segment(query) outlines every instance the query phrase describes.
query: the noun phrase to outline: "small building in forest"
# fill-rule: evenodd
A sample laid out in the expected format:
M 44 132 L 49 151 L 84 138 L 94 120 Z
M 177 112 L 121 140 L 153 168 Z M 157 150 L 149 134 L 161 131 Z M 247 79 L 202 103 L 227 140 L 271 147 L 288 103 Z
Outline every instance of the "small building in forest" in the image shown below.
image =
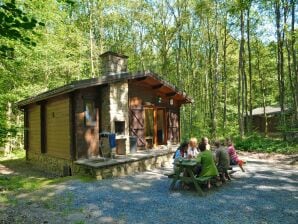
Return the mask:
M 180 108 L 183 104 L 190 103 L 191 99 L 183 92 L 152 72 L 141 72 L 131 73 L 127 71 L 127 56 L 111 52 L 107 52 L 101 55 L 102 63 L 102 77 L 76 81 L 69 84 L 40 94 L 21 101 L 16 104 L 24 113 L 24 141 L 27 159 L 42 165 L 45 169 L 58 171 L 78 160 L 100 157 L 105 157 L 108 146 L 108 136 L 115 136 L 115 155 L 125 155 L 148 148 L 152 148 L 170 143 L 174 144 L 180 142 Z
M 252 110 L 252 126 L 254 131 L 257 131 L 263 133 L 265 132 L 266 124 L 266 117 L 267 119 L 267 131 L 268 133 L 272 133 L 279 132 L 279 129 L 278 129 L 281 112 L 281 108 L 278 106 L 265 106 L 265 112 L 263 107 L 256 108 Z

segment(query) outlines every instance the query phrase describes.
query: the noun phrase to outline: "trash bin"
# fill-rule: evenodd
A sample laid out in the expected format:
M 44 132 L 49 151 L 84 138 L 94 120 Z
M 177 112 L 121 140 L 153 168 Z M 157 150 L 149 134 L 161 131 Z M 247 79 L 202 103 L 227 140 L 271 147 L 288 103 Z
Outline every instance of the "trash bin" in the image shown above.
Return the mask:
M 131 136 L 129 137 L 130 141 L 130 153 L 136 153 L 137 149 L 137 137 L 135 136 Z
M 99 132 L 100 140 L 100 148 L 101 156 L 107 158 L 111 157 L 111 152 L 109 138 L 110 133 L 105 131 L 100 133 Z

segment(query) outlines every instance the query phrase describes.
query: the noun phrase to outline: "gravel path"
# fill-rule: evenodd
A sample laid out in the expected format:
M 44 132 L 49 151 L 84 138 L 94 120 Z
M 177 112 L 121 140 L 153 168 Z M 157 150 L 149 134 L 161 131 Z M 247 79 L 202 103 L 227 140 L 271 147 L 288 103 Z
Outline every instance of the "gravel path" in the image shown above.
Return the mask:
M 298 171 L 296 166 L 277 164 L 272 161 L 247 158 L 246 173 L 239 172 L 234 173 L 232 181 L 218 188 L 210 189 L 205 197 L 198 197 L 194 191 L 168 191 L 171 181 L 162 173 L 171 171 L 172 167 L 145 172 L 137 175 L 99 181 L 85 182 L 74 180 L 68 181 L 33 193 L 17 195 L 18 203 L 10 207 L 0 206 L 0 223 L 111 223 L 136 223 L 140 224 L 155 223 L 245 223 L 297 223 L 298 217 Z

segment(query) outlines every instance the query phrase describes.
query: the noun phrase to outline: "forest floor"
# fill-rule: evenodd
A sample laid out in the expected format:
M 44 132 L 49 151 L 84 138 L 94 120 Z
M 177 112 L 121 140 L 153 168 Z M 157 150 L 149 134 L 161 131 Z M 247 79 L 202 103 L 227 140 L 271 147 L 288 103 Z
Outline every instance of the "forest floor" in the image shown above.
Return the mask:
M 192 190 L 182 190 L 168 191 L 171 181 L 163 174 L 171 171 L 173 167 L 166 167 L 124 177 L 98 181 L 94 180 L 85 181 L 78 178 L 56 178 L 32 169 L 22 160 L 0 161 L 0 223 L 72 223 L 76 224 L 91 223 L 218 223 L 295 223 L 298 218 L 298 178 L 297 155 L 288 156 L 276 154 L 265 154 L 241 152 L 241 157 L 247 161 L 244 173 L 239 170 L 233 174 L 233 180 L 220 187 L 206 191 L 206 196 L 200 197 Z M 7 185 L 9 180 L 13 185 Z

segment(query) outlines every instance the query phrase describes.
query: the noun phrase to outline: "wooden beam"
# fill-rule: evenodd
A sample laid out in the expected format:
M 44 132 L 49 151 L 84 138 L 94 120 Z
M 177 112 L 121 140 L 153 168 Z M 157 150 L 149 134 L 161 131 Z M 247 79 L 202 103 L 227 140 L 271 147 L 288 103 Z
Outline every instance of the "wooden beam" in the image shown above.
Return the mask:
M 152 89 L 159 89 L 163 87 L 165 85 L 161 84 L 158 84 L 153 86 L 152 85 Z
M 147 79 L 147 76 L 145 76 L 143 77 L 135 78 L 134 80 L 138 81 L 142 81 Z
M 44 101 L 40 103 L 40 133 L 41 131 L 40 139 L 41 137 L 40 141 L 41 145 L 40 144 L 41 152 L 42 153 L 46 153 L 47 148 L 46 145 L 46 104 Z
M 164 94 L 168 97 L 172 97 L 176 95 L 178 93 L 176 92 L 171 92 L 166 94 Z
M 75 93 L 73 92 L 70 94 L 69 95 L 69 115 L 70 123 L 69 121 L 70 135 L 70 157 L 72 160 L 76 160 L 76 122 L 75 105 L 76 107 Z

